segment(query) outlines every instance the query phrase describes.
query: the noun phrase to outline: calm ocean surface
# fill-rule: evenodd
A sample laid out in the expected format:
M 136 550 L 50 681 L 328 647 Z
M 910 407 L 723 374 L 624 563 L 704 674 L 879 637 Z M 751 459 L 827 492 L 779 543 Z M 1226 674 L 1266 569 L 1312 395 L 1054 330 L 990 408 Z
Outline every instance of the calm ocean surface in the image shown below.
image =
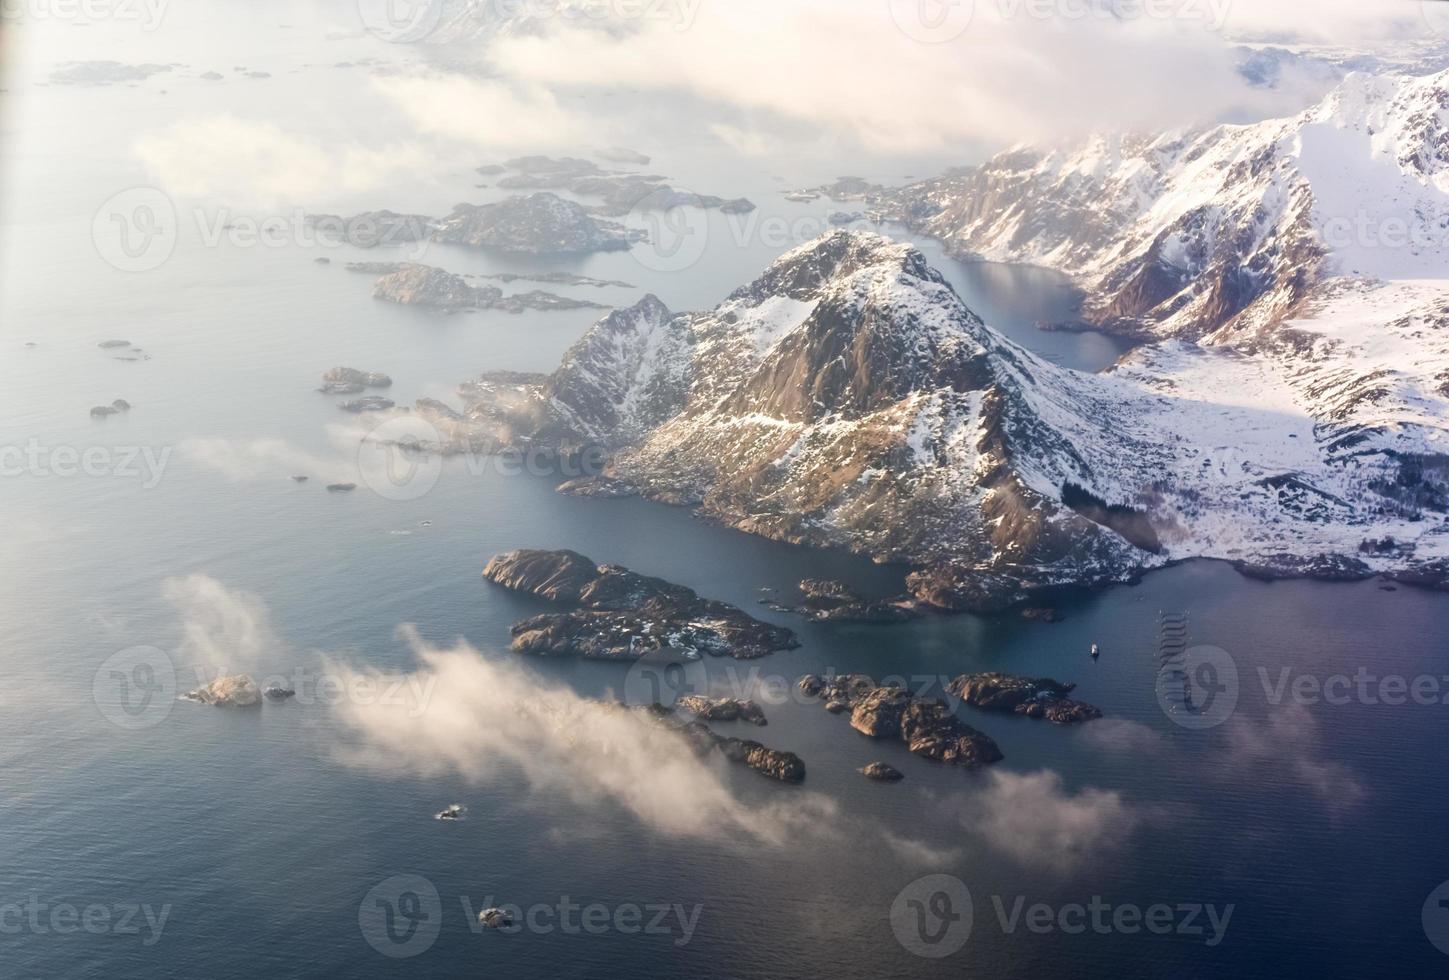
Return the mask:
M 435 315 L 376 302 L 343 261 L 397 257 L 376 251 L 283 247 L 203 246 L 183 204 L 181 241 L 162 268 L 126 275 L 105 265 L 92 242 L 91 217 L 109 195 L 148 180 L 129 152 L 135 136 L 193 112 L 306 114 L 305 98 L 365 118 L 356 76 L 321 70 L 286 76 L 305 57 L 281 44 L 260 53 L 220 52 L 193 67 L 270 66 L 272 79 L 209 89 L 193 77 L 109 89 L 38 87 L 61 48 L 12 70 L 0 149 L 4 194 L 0 273 L 0 446 L 170 449 L 162 479 L 7 474 L 0 483 L 6 538 L 0 577 L 0 977 L 440 976 L 579 977 L 1334 977 L 1434 975 L 1449 961 L 1427 941 L 1420 909 L 1449 873 L 1442 803 L 1449 798 L 1449 705 L 1351 702 L 1292 708 L 1269 698 L 1280 676 L 1449 676 L 1449 597 L 1374 584 L 1251 583 L 1219 563 L 1192 563 L 1148 576 L 1141 585 L 1065 601 L 1060 625 L 960 616 L 887 627 L 807 623 L 757 606 L 762 586 L 787 594 L 803 575 L 839 577 L 877 595 L 898 589 L 903 570 L 752 538 L 660 505 L 563 498 L 549 476 L 507 476 L 452 460 L 433 492 L 410 502 L 324 492 L 319 467 L 305 486 L 274 474 L 236 479 L 200 463 L 186 440 L 277 441 L 320 461 L 346 459 L 329 427 L 349 421 L 314 390 L 319 372 L 339 363 L 392 374 L 394 398 L 451 397 L 457 383 L 485 369 L 550 370 L 597 313 Z M 161 592 L 166 579 L 198 572 L 263 599 L 279 641 L 257 673 L 319 670 L 323 655 L 397 671 L 413 663 L 396 627 L 410 622 L 435 644 L 465 638 L 489 658 L 508 659 L 508 624 L 543 607 L 485 585 L 478 572 L 496 551 L 563 546 L 688 585 L 797 630 L 803 646 L 754 663 L 708 662 L 719 682 L 833 670 L 930 677 L 991 669 L 1070 680 L 1113 721 L 1072 728 L 963 710 L 1005 750 L 1000 772 L 1061 780 L 1054 792 L 1008 802 L 1006 831 L 1108 796 L 1120 841 L 1053 863 L 985 842 L 969 821 L 990 782 L 864 739 L 815 704 L 767 704 L 768 728 L 740 733 L 800 754 L 810 770 L 804 787 L 777 785 L 736 767 L 720 773 L 750 806 L 815 791 L 837 802 L 844 831 L 775 846 L 736 836 L 667 837 L 613 804 L 587 804 L 504 777 L 485 784 L 352 767 L 338 760 L 347 735 L 328 706 L 303 699 L 241 713 L 176 703 L 159 723 L 134 732 L 111 723 L 91 692 L 106 658 L 137 644 L 177 650 L 181 622 Z M 711 215 L 705 255 L 684 272 L 660 271 L 628 254 L 538 264 L 434 246 L 423 260 L 459 272 L 563 270 L 633 283 L 638 288 L 557 291 L 624 305 L 653 290 L 674 309 L 708 308 L 790 245 Z M 923 242 L 932 259 L 987 321 L 1062 364 L 1099 371 L 1122 350 L 1101 335 L 1036 332 L 1034 323 L 1071 317 L 1072 290 L 1042 270 L 957 264 Z M 1174 723 L 1155 699 L 1159 612 L 1186 614 L 1192 642 L 1227 650 L 1239 675 L 1237 708 L 1222 724 L 1199 732 Z M 1024 903 L 1234 906 L 1220 943 L 1192 934 L 1006 931 L 996 911 Z M 700 908 L 691 934 L 477 933 L 467 908 L 561 902 Z M 655 168 L 706 192 L 748 195 L 788 228 L 818 230 L 831 202 L 793 206 L 779 192 L 855 167 L 775 177 L 779 161 L 742 168 L 658 146 Z M 941 960 L 912 956 L 892 932 L 890 908 L 903 888 L 931 873 L 958 877 L 973 896 L 972 933 L 959 953 Z M 399 875 L 436 889 L 436 937 L 403 959 L 382 955 L 358 923 L 379 885 Z M 358 194 L 351 205 L 437 212 L 482 196 L 467 168 L 449 166 L 393 193 Z M 168 909 L 162 929 L 62 931 L 21 920 L 36 905 Z M 619 665 L 528 660 L 539 681 L 601 696 L 621 685 Z M 878 758 L 905 771 L 904 783 L 874 785 L 854 770 Z M 134 341 L 151 359 L 121 362 L 95 346 L 110 337 Z M 455 800 L 471 808 L 463 823 L 434 822 L 432 812 Z M 87 409 L 121 397 L 135 408 L 99 422 Z

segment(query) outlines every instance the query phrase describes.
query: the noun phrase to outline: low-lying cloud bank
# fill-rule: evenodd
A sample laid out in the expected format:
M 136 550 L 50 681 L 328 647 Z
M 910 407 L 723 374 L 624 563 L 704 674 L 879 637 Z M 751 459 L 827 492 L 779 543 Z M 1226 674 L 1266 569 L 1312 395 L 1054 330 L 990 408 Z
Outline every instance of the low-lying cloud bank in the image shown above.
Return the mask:
M 726 783 L 722 759 L 697 756 L 686 740 L 638 713 L 582 697 L 570 689 L 539 679 L 514 662 L 490 660 L 463 641 L 451 649 L 430 648 L 411 627 L 402 631 L 420 664 L 410 681 L 433 692 L 426 706 L 344 703 L 338 710 L 349 735 L 339 753 L 350 764 L 395 772 L 402 769 L 433 776 L 455 775 L 474 785 L 522 778 L 530 790 L 565 794 L 579 804 L 611 803 L 624 808 L 656 831 L 673 836 L 742 840 L 777 845 L 802 835 L 822 833 L 837 814 L 834 802 L 819 794 L 780 787 L 781 800 L 758 804 L 738 798 Z M 329 669 L 346 683 L 366 679 L 385 686 L 401 679 L 381 672 L 333 662 Z

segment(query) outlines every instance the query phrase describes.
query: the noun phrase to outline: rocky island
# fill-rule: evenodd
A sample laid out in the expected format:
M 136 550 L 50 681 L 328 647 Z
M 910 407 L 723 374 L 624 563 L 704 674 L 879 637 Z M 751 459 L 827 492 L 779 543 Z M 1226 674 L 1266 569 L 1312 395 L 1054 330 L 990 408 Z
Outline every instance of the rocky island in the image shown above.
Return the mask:
M 483 578 L 503 587 L 556 602 L 582 606 L 574 611 L 540 614 L 512 625 L 512 646 L 515 651 L 544 655 L 575 655 L 589 658 L 632 661 L 649 652 L 678 650 L 684 656 L 708 655 L 750 659 L 799 645 L 792 631 L 756 620 L 730 604 L 699 597 L 692 589 L 633 572 L 619 565 L 600 564 L 574 551 L 519 550 L 495 556 L 484 569 Z
M 685 695 L 676 700 L 676 707 L 693 714 L 699 719 L 711 721 L 743 721 L 760 726 L 767 725 L 767 720 L 762 709 L 752 700 L 743 700 L 731 698 L 711 698 L 701 695 Z
M 262 703 L 262 694 L 256 683 L 248 674 L 238 674 L 221 677 L 202 687 L 185 694 L 184 699 L 220 707 L 255 707 Z
M 1048 678 L 1029 678 L 993 672 L 959 675 L 948 684 L 947 691 L 967 704 L 985 711 L 1021 714 L 1033 718 L 1042 718 L 1057 724 L 1079 723 L 1100 718 L 1103 714 L 1095 706 L 1066 697 L 1075 689 L 1075 684 L 1059 682 Z
M 643 233 L 627 229 L 618 224 L 596 220 L 580 205 L 551 193 L 542 192 L 484 205 L 458 204 L 450 214 L 437 222 L 433 237 L 436 241 L 529 254 L 576 254 L 627 249 L 645 237 Z
M 322 386 L 318 390 L 324 394 L 335 395 L 360 394 L 368 388 L 384 388 L 392 386 L 392 380 L 388 375 L 377 372 L 369 372 L 347 367 L 336 367 L 322 374 Z
M 374 283 L 373 296 L 378 299 L 405 305 L 412 305 L 449 313 L 488 310 L 518 313 L 528 310 L 605 309 L 603 304 L 561 296 L 541 290 L 505 295 L 500 288 L 490 285 L 474 285 L 464 277 L 436 267 L 413 263 L 371 264 L 367 271 L 381 271 L 381 277 Z
M 837 714 L 849 710 L 851 728 L 871 738 L 903 741 L 912 753 L 938 762 L 975 769 L 999 761 L 1004 757 L 995 741 L 957 718 L 947 703 L 939 698 L 919 697 L 900 687 L 879 685 L 867 675 L 857 674 L 826 677 L 811 674 L 801 678 L 797 686 L 805 696 L 821 700 Z

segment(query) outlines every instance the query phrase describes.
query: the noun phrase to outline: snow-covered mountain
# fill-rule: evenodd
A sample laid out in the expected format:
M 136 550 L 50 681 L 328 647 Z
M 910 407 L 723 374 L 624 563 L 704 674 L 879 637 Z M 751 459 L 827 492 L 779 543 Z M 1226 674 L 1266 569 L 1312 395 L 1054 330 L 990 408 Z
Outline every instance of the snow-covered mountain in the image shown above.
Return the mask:
M 1370 406 L 1403 411 L 1390 380 L 1378 400 L 1347 394 L 1311 344 L 1295 368 L 1269 356 L 1173 339 L 1141 350 L 1102 376 L 1050 365 L 982 324 L 917 250 L 877 235 L 840 231 L 785 254 L 753 283 L 707 314 L 672 314 L 651 297 L 598 323 L 550 376 L 489 375 L 465 386 L 465 420 L 436 419 L 460 448 L 529 444 L 573 449 L 598 443 L 613 453 L 609 479 L 574 488 L 583 492 L 634 493 L 688 505 L 742 529 L 786 540 L 845 547 L 921 567 L 911 584 L 920 597 L 943 607 L 982 608 L 1021 598 L 1030 587 L 1120 579 L 1173 559 L 1211 555 L 1275 569 L 1353 574 L 1418 567 L 1425 578 L 1441 570 L 1424 562 L 1449 556 L 1443 474 L 1431 455 L 1345 438 L 1345 426 L 1362 434 Z M 1442 445 L 1449 418 L 1442 405 L 1419 405 L 1418 443 Z M 1378 356 L 1394 360 L 1432 328 L 1409 316 L 1394 339 L 1375 343 Z
M 1449 72 L 1423 77 L 1351 75 L 1318 106 L 1289 119 L 1143 137 L 1099 137 L 1067 150 L 1016 148 L 986 162 L 888 195 L 884 210 L 966 254 L 1056 267 L 1078 278 L 1088 290 L 1087 317 L 1105 327 L 1146 336 L 1243 343 L 1305 310 L 1323 282 L 1333 276 L 1432 277 L 1443 273 L 1449 210 Z

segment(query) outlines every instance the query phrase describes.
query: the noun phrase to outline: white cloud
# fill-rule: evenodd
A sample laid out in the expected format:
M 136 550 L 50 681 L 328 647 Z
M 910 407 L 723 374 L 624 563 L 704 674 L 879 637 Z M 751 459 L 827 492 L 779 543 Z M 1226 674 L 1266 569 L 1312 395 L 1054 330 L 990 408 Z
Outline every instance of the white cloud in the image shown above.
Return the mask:
M 1064 788 L 1061 775 L 1051 769 L 1025 774 L 994 770 L 986 775 L 980 792 L 961 801 L 959 816 L 964 829 L 993 849 L 1027 865 L 1046 868 L 1069 868 L 1122 844 L 1145 818 L 1143 813 L 1127 803 L 1118 792 L 1088 787 L 1074 794 Z
M 373 88 L 407 115 L 421 132 L 444 137 L 501 154 L 559 148 L 574 150 L 608 138 L 584 114 L 564 109 L 546 86 L 535 84 L 513 85 L 500 81 L 442 73 L 422 75 L 374 77 Z
M 178 651 L 190 665 L 201 669 L 201 674 L 232 674 L 255 670 L 277 651 L 278 640 L 271 627 L 265 606 L 257 596 L 241 590 L 230 588 L 210 576 L 195 574 L 170 578 L 163 583 L 163 595 L 182 616 L 182 638 Z
M 1164 740 L 1158 732 L 1140 723 L 1124 719 L 1104 718 L 1082 727 L 1081 732 L 1084 739 L 1110 751 L 1140 755 L 1155 754 L 1164 747 Z
M 562 27 L 546 35 L 497 38 L 490 48 L 491 60 L 510 76 L 536 85 L 635 88 L 665 92 L 683 91 L 736 109 L 765 110 L 780 117 L 782 131 L 804 124 L 846 130 L 867 147 L 905 153 L 941 149 L 961 144 L 1051 140 L 1086 129 L 1163 126 L 1251 111 L 1266 115 L 1285 110 L 1281 94 L 1252 89 L 1236 72 L 1237 54 L 1222 32 L 1211 28 L 1228 0 L 1197 3 L 1201 18 L 1035 17 L 1026 1 L 978 0 L 970 26 L 949 43 L 922 43 L 898 28 L 885 2 L 738 0 L 727 4 L 705 4 L 690 30 L 648 21 L 626 36 Z M 1306 4 L 1279 0 L 1274 17 L 1237 15 L 1238 3 L 1228 6 L 1228 25 L 1260 30 L 1298 16 L 1329 29 Z M 715 127 L 716 136 L 741 146 L 739 132 Z
M 184 440 L 178 447 L 185 458 L 236 482 L 250 482 L 285 479 L 297 474 L 332 482 L 355 481 L 358 477 L 356 453 L 363 432 L 340 426 L 329 426 L 327 431 L 338 448 L 332 453 L 321 455 L 300 449 L 284 439 L 264 438 L 245 440 L 222 438 L 195 438 Z
M 1265 723 L 1259 725 L 1247 720 L 1239 721 L 1231 731 L 1231 746 L 1240 771 L 1250 766 L 1269 771 L 1280 780 L 1284 777 L 1314 794 L 1331 810 L 1338 814 L 1354 808 L 1366 799 L 1367 791 L 1352 770 L 1342 764 L 1322 759 L 1318 748 L 1322 743 L 1317 722 L 1308 708 L 1302 704 L 1273 709 Z
M 224 115 L 180 121 L 161 131 L 144 134 L 136 140 L 134 151 L 165 191 L 184 196 L 219 200 L 230 205 L 247 206 L 310 205 L 334 196 L 383 189 L 409 175 L 429 172 L 430 158 L 419 145 L 395 143 L 378 149 L 344 141 L 332 143 L 286 131 L 273 123 Z
M 614 802 L 662 834 L 779 845 L 802 836 L 827 834 L 837 810 L 827 797 L 787 787 L 767 787 L 779 794 L 774 802 L 746 802 L 733 794 L 721 770 L 726 764 L 716 753 L 701 759 L 683 738 L 634 712 L 581 697 L 571 689 L 541 681 L 510 659 L 489 659 L 462 641 L 450 650 L 428 647 L 411 628 L 403 630 L 420 663 L 406 684 L 433 692 L 421 711 L 412 705 L 346 702 L 338 710 L 348 733 L 338 750 L 344 761 L 361 766 L 459 777 L 474 785 L 504 780 L 512 787 L 520 775 L 532 790 L 565 794 L 581 805 Z M 369 680 L 381 686 L 403 680 L 362 668 L 336 663 L 330 668 L 349 687 Z

